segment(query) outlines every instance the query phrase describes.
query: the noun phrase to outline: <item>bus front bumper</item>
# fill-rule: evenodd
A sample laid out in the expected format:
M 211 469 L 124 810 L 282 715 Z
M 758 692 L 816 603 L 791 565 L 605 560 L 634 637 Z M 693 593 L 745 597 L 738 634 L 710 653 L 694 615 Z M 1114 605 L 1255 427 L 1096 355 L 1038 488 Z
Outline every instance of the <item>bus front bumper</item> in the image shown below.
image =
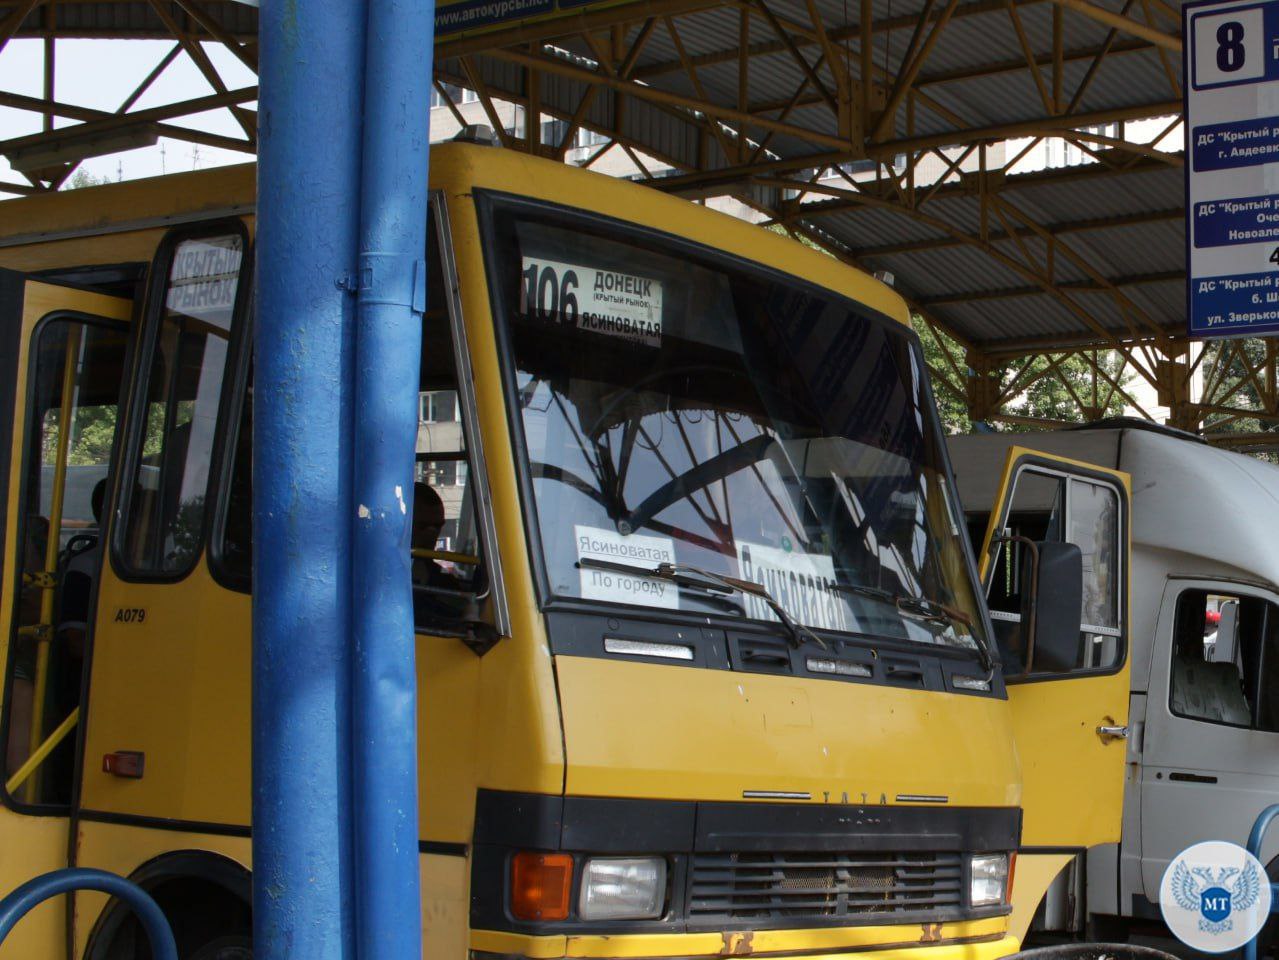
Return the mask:
M 1007 917 L 939 924 L 845 927 L 798 930 L 771 930 L 712 933 L 530 936 L 496 931 L 474 930 L 471 934 L 471 955 L 478 960 L 494 960 L 499 957 L 533 960 L 653 960 L 657 958 L 721 958 L 740 957 L 775 958 L 802 957 L 806 960 L 834 960 L 852 955 L 871 960 L 998 960 L 1020 950 L 1020 941 L 1007 933 Z

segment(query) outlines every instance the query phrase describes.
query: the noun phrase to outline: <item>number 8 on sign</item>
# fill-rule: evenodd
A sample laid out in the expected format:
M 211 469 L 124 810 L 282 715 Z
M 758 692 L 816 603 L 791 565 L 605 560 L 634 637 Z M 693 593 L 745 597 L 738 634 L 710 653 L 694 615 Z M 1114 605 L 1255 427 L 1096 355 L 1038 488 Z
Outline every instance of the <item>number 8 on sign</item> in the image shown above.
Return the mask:
M 1242 24 L 1235 20 L 1231 20 L 1219 25 L 1216 32 L 1216 37 L 1218 44 L 1216 57 L 1218 69 L 1226 73 L 1232 73 L 1241 69 L 1244 65 L 1247 54 L 1243 45 L 1244 29 Z
M 1192 23 L 1194 50 L 1193 78 L 1196 88 L 1233 83 L 1259 78 L 1265 75 L 1265 26 L 1262 8 L 1258 6 L 1246 6 L 1231 9 L 1221 13 L 1193 14 Z

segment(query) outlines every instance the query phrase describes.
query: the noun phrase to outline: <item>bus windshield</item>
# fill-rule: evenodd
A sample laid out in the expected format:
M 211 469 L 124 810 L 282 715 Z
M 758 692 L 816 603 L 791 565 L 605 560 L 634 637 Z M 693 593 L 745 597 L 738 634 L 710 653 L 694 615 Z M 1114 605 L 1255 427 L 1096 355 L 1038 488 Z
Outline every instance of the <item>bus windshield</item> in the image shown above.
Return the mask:
M 777 618 L 764 599 L 749 592 L 714 590 L 668 574 L 673 570 L 702 571 L 762 585 L 793 620 L 812 629 L 976 650 L 983 627 L 954 494 L 948 487 L 940 431 L 925 387 L 926 365 L 908 329 L 862 305 L 774 272 L 650 236 L 564 213 L 528 213 L 498 203 L 490 226 L 489 262 L 513 367 L 513 389 L 547 584 L 551 597 L 770 620 Z

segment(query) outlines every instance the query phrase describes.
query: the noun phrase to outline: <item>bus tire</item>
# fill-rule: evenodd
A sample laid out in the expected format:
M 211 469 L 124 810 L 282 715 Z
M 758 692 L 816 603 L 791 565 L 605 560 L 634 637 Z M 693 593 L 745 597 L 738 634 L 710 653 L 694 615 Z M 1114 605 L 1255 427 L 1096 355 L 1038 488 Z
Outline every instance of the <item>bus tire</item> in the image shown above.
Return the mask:
M 243 960 L 251 958 L 252 928 L 251 875 L 245 867 L 223 856 L 206 851 L 186 850 L 167 853 L 147 862 L 129 877 L 153 897 L 171 926 L 181 960 Z M 144 933 L 133 911 L 120 901 L 112 899 L 98 917 L 89 938 L 83 960 L 141 960 L 150 956 Z
M 251 937 L 236 935 L 235 936 L 221 937 L 207 943 L 199 948 L 190 956 L 188 960 L 252 960 L 253 954 Z

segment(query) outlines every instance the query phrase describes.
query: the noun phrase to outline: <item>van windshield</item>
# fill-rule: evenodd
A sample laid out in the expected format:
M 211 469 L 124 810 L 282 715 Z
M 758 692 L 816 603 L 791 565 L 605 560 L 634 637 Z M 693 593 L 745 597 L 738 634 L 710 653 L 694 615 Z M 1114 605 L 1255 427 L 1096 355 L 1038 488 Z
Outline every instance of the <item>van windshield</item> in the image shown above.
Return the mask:
M 641 575 L 665 563 L 761 584 L 796 622 L 821 630 L 976 649 L 982 625 L 953 491 L 946 484 L 943 446 L 925 386 L 926 366 L 906 328 L 854 302 L 756 267 L 662 249 L 661 238 L 631 240 L 616 229 L 558 214 L 525 215 L 498 205 L 488 255 L 513 362 L 515 397 L 549 593 L 560 598 L 773 620 L 776 616 L 761 597 Z

